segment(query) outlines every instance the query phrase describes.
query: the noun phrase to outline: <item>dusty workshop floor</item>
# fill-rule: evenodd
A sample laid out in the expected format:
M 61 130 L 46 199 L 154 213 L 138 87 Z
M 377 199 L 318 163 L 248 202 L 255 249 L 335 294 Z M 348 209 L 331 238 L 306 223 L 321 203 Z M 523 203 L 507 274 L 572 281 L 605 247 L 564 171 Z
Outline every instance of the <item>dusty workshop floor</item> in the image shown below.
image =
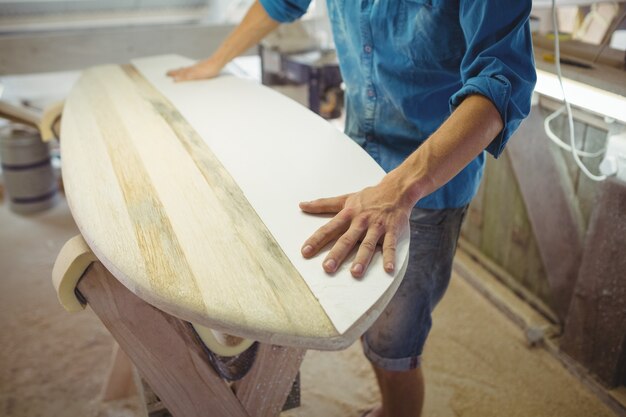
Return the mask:
M 11 417 L 60 416 L 66 417 L 95 415 L 97 395 L 107 367 L 112 339 L 91 311 L 74 314 L 65 313 L 57 303 L 50 279 L 53 261 L 62 244 L 77 232 L 64 202 L 46 214 L 31 217 L 21 217 L 11 214 L 5 203 L 0 206 L 0 416 Z M 527 348 L 521 332 L 459 277 L 454 277 L 450 290 L 436 313 L 434 328 L 425 354 L 424 365 L 428 383 L 425 416 L 487 417 L 491 416 L 560 417 L 599 417 L 613 415 L 544 350 Z M 345 351 L 334 353 L 309 352 L 302 367 L 303 407 L 283 414 L 290 417 L 358 417 L 359 411 L 376 403 L 379 399 L 372 374 L 357 345 Z M 100 415 L 132 415 L 131 410 L 112 412 L 100 411 Z

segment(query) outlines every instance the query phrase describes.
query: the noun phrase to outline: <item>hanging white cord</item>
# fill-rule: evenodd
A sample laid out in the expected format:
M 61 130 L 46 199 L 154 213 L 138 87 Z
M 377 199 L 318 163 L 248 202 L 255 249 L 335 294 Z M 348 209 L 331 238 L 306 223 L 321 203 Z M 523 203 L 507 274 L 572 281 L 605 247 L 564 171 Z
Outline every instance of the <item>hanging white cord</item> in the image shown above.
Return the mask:
M 579 157 L 579 151 L 575 145 L 575 137 L 573 117 L 571 107 L 566 97 L 562 81 L 562 77 L 560 61 L 559 32 L 558 29 L 556 7 L 556 0 L 552 0 L 552 17 L 555 40 L 555 60 L 558 80 L 563 96 L 563 100 L 567 113 L 569 129 L 570 139 L 569 149 L 576 163 L 583 173 L 589 178 L 595 181 L 604 181 L 607 177 L 603 175 L 596 175 L 590 172 L 588 168 L 583 164 Z M 546 125 L 544 122 L 544 128 Z
M 572 152 L 572 147 L 559 138 L 552 130 L 550 125 L 552 121 L 559 116 L 567 109 L 564 105 L 557 110 L 545 118 L 544 123 L 544 130 L 547 135 L 556 145 L 569 152 Z M 603 148 L 595 152 L 589 152 L 576 149 L 575 150 L 580 157 L 597 157 L 602 155 L 606 151 L 606 147 Z

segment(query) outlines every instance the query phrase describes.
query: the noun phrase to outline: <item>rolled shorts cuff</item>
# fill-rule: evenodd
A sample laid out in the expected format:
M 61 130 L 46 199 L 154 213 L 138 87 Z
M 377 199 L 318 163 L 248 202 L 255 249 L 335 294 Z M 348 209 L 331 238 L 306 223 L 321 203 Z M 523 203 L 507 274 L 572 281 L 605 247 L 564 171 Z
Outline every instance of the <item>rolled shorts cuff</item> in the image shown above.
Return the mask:
M 366 338 L 362 336 L 361 340 L 364 354 L 371 363 L 377 367 L 389 371 L 395 371 L 400 372 L 412 370 L 421 366 L 421 355 L 401 358 L 385 358 L 373 351 L 367 342 Z

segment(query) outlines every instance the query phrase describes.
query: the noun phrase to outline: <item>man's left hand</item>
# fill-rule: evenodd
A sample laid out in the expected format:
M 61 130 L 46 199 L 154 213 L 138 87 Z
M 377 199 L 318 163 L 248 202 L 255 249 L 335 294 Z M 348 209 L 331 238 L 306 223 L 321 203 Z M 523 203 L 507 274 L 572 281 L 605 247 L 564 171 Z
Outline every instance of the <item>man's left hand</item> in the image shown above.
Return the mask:
M 353 277 L 358 278 L 363 276 L 375 252 L 377 246 L 382 240 L 383 262 L 385 272 L 392 273 L 395 268 L 396 249 L 397 239 L 407 226 L 410 213 L 415 202 L 407 200 L 397 185 L 386 179 L 375 186 L 366 188 L 359 192 L 331 198 L 324 198 L 309 202 L 300 202 L 300 207 L 304 212 L 314 214 L 335 214 L 334 218 L 315 232 L 304 244 L 301 251 L 304 258 L 311 258 L 330 242 L 337 240 L 323 262 L 323 268 L 328 273 L 334 273 L 358 244 L 358 250 L 350 269 Z

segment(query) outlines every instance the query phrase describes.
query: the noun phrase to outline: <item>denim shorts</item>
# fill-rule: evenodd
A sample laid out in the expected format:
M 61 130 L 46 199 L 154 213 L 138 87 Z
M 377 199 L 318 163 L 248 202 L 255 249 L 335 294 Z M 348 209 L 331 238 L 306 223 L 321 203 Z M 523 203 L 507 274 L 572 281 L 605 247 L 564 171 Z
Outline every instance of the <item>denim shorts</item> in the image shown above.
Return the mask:
M 394 296 L 379 318 L 361 338 L 365 355 L 377 367 L 391 371 L 406 371 L 420 366 L 420 357 L 432 324 L 431 313 L 446 291 L 450 280 L 453 259 L 461 226 L 467 207 L 433 210 L 414 208 L 410 217 L 411 239 L 407 269 L 403 280 Z

